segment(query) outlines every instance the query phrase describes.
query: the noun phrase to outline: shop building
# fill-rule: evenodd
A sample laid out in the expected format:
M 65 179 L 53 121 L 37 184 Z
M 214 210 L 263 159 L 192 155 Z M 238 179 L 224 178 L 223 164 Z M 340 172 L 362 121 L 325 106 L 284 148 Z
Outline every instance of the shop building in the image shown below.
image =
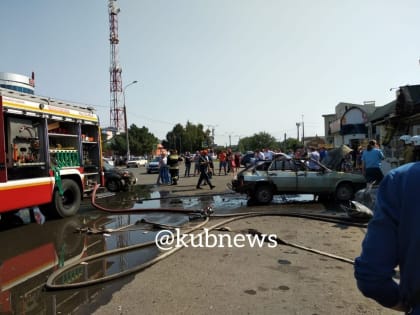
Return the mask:
M 0 87 L 3 88 L 20 92 L 33 95 L 35 91 L 35 76 L 33 71 L 31 77 L 13 73 L 0 72 Z

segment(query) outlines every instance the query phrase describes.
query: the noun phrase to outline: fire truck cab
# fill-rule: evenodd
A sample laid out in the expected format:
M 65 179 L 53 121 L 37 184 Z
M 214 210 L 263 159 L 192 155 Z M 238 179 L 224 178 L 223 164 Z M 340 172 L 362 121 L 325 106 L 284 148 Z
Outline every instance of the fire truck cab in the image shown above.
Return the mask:
M 103 184 L 99 119 L 94 108 L 77 104 L 0 88 L 0 215 L 26 208 L 39 207 L 46 216 L 53 217 L 68 217 L 77 213 L 84 195 L 92 191 L 96 184 Z

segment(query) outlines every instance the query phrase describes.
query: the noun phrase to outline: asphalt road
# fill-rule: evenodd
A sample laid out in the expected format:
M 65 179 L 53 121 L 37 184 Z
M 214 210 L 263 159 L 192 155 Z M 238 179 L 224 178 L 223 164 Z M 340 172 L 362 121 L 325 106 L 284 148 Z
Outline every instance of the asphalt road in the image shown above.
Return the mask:
M 227 243 L 217 243 L 224 246 L 187 246 L 136 275 L 132 281 L 125 285 L 98 309 L 92 310 L 93 314 L 295 314 L 396 314 L 363 297 L 356 288 L 351 261 L 360 253 L 360 245 L 366 231 L 365 228 L 283 215 L 251 217 L 223 224 L 228 229 L 223 231 L 212 231 L 211 234 L 230 238 L 252 228 L 299 246 L 279 245 L 272 247 L 267 243 L 260 247 L 247 242 L 239 244 L 245 246 L 231 246 Z M 343 215 L 339 209 L 319 203 L 309 202 L 277 203 L 262 207 L 241 207 L 240 211 L 273 211 L 279 214 L 295 212 L 330 215 L 339 217 Z M 228 193 L 226 185 L 233 176 L 214 176 L 212 180 L 216 187 L 213 191 L 204 186 L 202 191 L 195 188 L 198 177 L 183 177 L 183 168 L 178 186 L 156 186 L 156 190 L 174 195 Z M 139 184 L 155 184 L 157 174 L 147 174 L 142 168 L 133 170 L 138 176 Z M 326 254 L 316 253 L 302 249 L 299 245 L 321 251 Z M 223 219 L 212 218 L 206 227 L 212 226 Z M 331 254 L 343 259 L 332 258 Z

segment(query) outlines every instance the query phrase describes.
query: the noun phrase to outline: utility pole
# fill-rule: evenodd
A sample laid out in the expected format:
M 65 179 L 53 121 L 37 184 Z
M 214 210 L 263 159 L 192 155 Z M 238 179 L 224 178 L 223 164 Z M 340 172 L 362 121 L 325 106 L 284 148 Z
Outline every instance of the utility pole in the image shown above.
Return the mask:
M 298 122 L 296 122 L 297 130 L 297 139 L 298 143 L 300 138 L 299 137 L 299 131 L 300 123 Z
M 302 143 L 304 146 L 304 116 L 302 113 Z
M 287 136 L 285 132 L 284 135 L 284 141 L 283 152 L 286 153 L 286 138 Z

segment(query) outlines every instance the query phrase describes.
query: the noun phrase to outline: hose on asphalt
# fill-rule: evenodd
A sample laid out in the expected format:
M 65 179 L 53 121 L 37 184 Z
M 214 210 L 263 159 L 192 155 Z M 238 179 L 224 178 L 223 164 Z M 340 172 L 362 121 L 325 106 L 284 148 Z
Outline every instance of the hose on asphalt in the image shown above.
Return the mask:
M 123 252 L 132 251 L 149 246 L 156 245 L 157 240 L 146 242 L 112 250 L 86 257 L 81 259 L 53 272 L 48 278 L 45 286 L 47 290 L 62 290 L 79 288 L 114 280 L 143 270 L 164 259 L 178 251 L 186 246 L 204 233 L 217 229 L 231 222 L 242 219 L 260 216 L 285 216 L 317 220 L 359 227 L 366 227 L 366 224 L 342 220 L 332 216 L 308 214 L 296 213 L 281 213 L 272 211 L 266 212 L 261 212 L 255 211 L 251 212 L 232 214 L 213 214 L 212 217 L 217 218 L 224 218 L 226 219 L 214 225 L 182 242 L 180 246 L 175 247 L 156 257 L 147 262 L 130 269 L 125 270 L 119 273 L 98 278 L 75 283 L 58 284 L 54 283 L 57 278 L 68 270 L 81 264 L 85 264 L 90 261 L 117 254 Z M 117 209 L 110 211 L 116 213 L 139 211 L 171 211 L 185 213 L 199 213 L 204 219 L 204 221 L 187 230 L 184 234 L 189 234 L 202 228 L 210 221 L 210 213 L 202 210 L 188 210 L 176 208 L 149 208 L 147 209 Z M 355 262 L 351 259 L 321 251 L 284 240 L 277 237 L 276 240 L 277 244 L 289 246 L 321 255 L 344 262 L 352 264 Z M 95 188 L 92 198 L 92 205 L 97 208 L 109 212 L 107 208 L 97 205 L 95 201 L 95 196 L 96 190 Z M 254 229 L 250 229 L 246 232 L 263 238 L 264 234 Z
M 48 278 L 45 286 L 47 290 L 58 290 L 79 288 L 114 280 L 142 270 L 173 254 L 183 247 L 176 247 L 153 259 L 136 267 L 114 274 L 103 277 L 76 283 L 56 284 L 54 283 L 57 278 L 68 270 L 84 263 L 104 257 L 114 255 L 123 252 L 131 251 L 146 247 L 153 245 L 156 245 L 156 240 L 144 243 L 118 248 L 86 257 L 65 266 L 53 272 Z M 208 218 L 187 231 L 186 233 L 191 233 L 196 230 L 199 229 L 209 222 L 209 218 Z

